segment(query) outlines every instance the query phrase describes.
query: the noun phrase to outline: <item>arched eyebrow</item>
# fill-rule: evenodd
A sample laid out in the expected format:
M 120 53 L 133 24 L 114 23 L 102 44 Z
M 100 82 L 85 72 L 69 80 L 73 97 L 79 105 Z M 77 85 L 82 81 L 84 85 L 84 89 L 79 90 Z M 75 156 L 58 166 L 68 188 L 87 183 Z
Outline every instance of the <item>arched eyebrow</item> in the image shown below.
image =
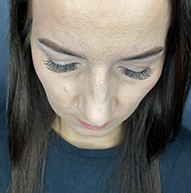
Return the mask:
M 83 57 L 78 54 L 73 52 L 72 52 L 65 48 L 63 48 L 54 42 L 53 42 L 50 40 L 43 38 L 39 38 L 38 41 L 42 44 L 56 52 L 61 53 L 63 54 L 72 56 L 81 58 Z
M 48 39 L 44 38 L 39 38 L 38 41 L 42 44 L 56 52 L 76 57 L 83 58 L 82 56 L 67 49 L 62 47 L 54 42 Z M 157 55 L 165 50 L 165 48 L 163 47 L 155 47 L 143 53 L 133 56 L 132 56 L 121 60 L 124 61 L 141 60 L 149 58 L 153 56 Z
M 141 60 L 149 58 L 157 55 L 163 52 L 164 50 L 165 52 L 165 47 L 155 47 L 153 48 L 152 48 L 149 50 L 143 53 L 139 54 L 135 56 L 130 57 L 125 59 L 122 60 L 124 61 L 128 61 L 137 60 Z

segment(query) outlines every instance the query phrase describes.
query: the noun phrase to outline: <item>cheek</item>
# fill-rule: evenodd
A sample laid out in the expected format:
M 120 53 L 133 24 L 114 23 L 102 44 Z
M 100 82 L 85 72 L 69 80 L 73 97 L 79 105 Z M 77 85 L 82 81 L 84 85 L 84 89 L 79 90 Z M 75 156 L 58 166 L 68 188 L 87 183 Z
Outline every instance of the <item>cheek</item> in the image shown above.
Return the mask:
M 55 112 L 61 116 L 61 114 L 68 113 L 71 108 L 75 105 L 76 101 L 76 96 L 72 88 L 71 84 L 66 82 L 60 81 L 55 78 L 51 76 L 48 76 L 47 73 L 40 73 L 39 76 L 39 78 L 43 86 L 49 102 L 52 108 Z
M 70 85 L 66 83 L 62 83 L 62 85 L 61 86 L 59 82 L 55 82 L 57 86 L 53 85 L 52 84 L 50 89 L 50 85 L 46 85 L 46 84 L 43 85 L 48 99 L 50 104 L 52 107 L 57 113 L 57 114 L 64 113 L 69 113 L 69 111 L 76 103 L 76 95 L 74 91 Z
M 151 77 L 145 80 L 136 81 L 136 83 L 131 85 L 129 85 L 127 84 L 122 86 L 119 92 L 120 93 L 118 96 L 118 113 L 125 118 L 124 119 L 124 120 L 128 118 L 135 110 L 143 99 L 153 87 L 154 87 L 158 80 L 161 74 L 162 68 L 162 64 L 155 72 Z
M 67 79 L 63 81 L 63 79 L 60 74 L 59 74 L 49 71 L 43 63 L 39 56 L 35 55 L 35 51 L 33 54 L 33 62 L 36 73 L 45 91 L 48 100 L 53 110 L 58 114 L 66 112 L 70 109 L 75 105 L 76 97 L 74 90 L 72 85 L 73 85 L 72 81 L 68 80 Z

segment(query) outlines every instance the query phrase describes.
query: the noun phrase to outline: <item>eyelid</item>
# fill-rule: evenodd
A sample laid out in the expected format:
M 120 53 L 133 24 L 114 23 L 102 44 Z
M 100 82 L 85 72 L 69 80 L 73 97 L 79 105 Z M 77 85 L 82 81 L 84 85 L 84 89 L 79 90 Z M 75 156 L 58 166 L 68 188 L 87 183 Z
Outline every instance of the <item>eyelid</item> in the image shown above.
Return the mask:
M 122 65 L 124 66 L 119 66 L 119 68 L 125 68 L 135 72 L 139 72 L 143 71 L 148 68 L 149 68 L 150 65 L 145 66 L 147 65 L 143 66 L 138 66 L 132 65 L 126 66 L 128 65 Z
M 127 61 L 123 61 L 123 64 L 128 67 L 130 66 L 134 67 L 132 66 L 137 67 L 144 67 L 142 68 L 146 67 L 145 68 L 151 65 L 155 62 L 159 60 L 163 55 L 164 51 L 163 53 L 159 53 L 159 54 L 152 57 L 138 60 Z
M 152 74 L 154 70 L 155 69 L 152 69 L 149 67 L 140 72 L 136 72 L 128 69 L 126 67 L 123 71 L 123 75 L 124 74 L 129 77 L 136 80 L 144 80 L 150 77 Z
M 46 68 L 56 73 L 62 73 L 70 71 L 73 71 L 77 69 L 77 64 L 79 63 L 68 63 L 64 65 L 60 65 L 55 63 L 51 60 L 43 60 L 44 64 L 48 67 Z
M 45 52 L 43 52 L 44 54 L 43 59 L 42 57 L 43 62 L 51 61 L 55 64 L 60 65 L 58 66 L 62 66 L 73 63 L 79 63 L 79 64 L 83 62 L 82 59 L 77 58 L 79 59 L 77 59 L 73 57 L 68 56 L 64 57 L 63 56 L 61 57 L 53 55 L 51 55 Z
M 77 68 L 77 63 L 72 63 L 64 65 L 60 65 L 55 63 L 51 60 L 47 60 L 49 61 L 43 61 L 44 63 L 50 71 L 52 71 L 56 73 L 63 73 L 75 71 Z M 149 67 L 140 72 L 136 72 L 126 68 L 123 68 L 123 72 L 122 73 L 129 77 L 133 79 L 140 80 L 144 80 L 150 77 L 153 71 L 153 70 L 149 68 L 151 67 Z
M 153 69 L 153 64 L 154 66 L 156 62 L 160 59 L 161 59 L 162 54 L 158 54 L 160 55 L 156 57 L 157 56 L 155 56 L 154 60 L 150 58 L 151 59 L 146 59 L 143 61 L 134 61 L 122 62 L 122 65 L 119 67 L 126 68 L 131 71 L 138 72 L 144 71 L 146 69 L 152 67 Z

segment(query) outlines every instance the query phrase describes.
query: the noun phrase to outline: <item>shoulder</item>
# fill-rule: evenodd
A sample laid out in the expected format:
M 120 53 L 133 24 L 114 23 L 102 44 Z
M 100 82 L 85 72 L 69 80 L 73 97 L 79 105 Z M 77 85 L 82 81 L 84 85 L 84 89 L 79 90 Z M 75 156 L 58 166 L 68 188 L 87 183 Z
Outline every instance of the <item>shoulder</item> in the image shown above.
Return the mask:
M 9 157 L 9 152 L 7 140 L 7 133 L 6 122 L 5 117 L 1 116 L 0 117 L 0 192 L 5 192 L 6 189 L 10 180 L 11 172 L 10 162 Z
M 182 127 L 180 132 L 176 140 L 173 141 L 168 143 L 166 148 L 163 154 L 163 158 L 166 160 L 170 159 L 172 161 L 173 159 L 177 159 L 179 156 L 182 160 L 184 159 L 188 160 L 187 159 L 191 160 L 191 131 L 188 129 L 184 127 Z
M 179 135 L 175 141 L 168 143 L 166 148 L 162 155 L 161 156 L 160 168 L 161 174 L 161 182 L 163 193 L 182 193 L 182 192 L 186 193 L 190 193 L 191 191 L 191 138 L 191 131 L 186 128 L 182 127 Z

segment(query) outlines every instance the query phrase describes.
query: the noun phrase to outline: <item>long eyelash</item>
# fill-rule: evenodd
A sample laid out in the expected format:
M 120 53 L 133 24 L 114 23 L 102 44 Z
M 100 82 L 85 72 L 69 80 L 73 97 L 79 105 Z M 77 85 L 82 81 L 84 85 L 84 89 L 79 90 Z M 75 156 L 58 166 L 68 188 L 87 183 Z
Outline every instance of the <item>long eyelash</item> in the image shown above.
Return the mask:
M 75 70 L 77 67 L 76 68 L 76 63 L 74 63 L 63 65 L 59 65 L 55 63 L 51 60 L 47 60 L 49 61 L 44 61 L 44 63 L 47 67 L 48 69 L 57 73 L 62 73 Z
M 152 69 L 148 68 L 140 72 L 137 72 L 127 69 L 124 70 L 123 73 L 124 74 L 130 77 L 130 78 L 142 80 L 146 79 L 150 77 L 153 71 Z
M 55 63 L 51 60 L 47 60 L 49 61 L 44 61 L 44 63 L 47 67 L 48 69 L 57 73 L 62 73 L 70 71 L 74 71 L 77 68 L 76 63 L 74 63 L 63 65 L 59 65 Z M 153 71 L 152 69 L 148 68 L 140 72 L 137 72 L 127 69 L 128 68 L 124 69 L 123 74 L 125 74 L 125 75 L 130 77 L 130 78 L 142 80 L 146 79 L 151 76 L 151 75 Z

